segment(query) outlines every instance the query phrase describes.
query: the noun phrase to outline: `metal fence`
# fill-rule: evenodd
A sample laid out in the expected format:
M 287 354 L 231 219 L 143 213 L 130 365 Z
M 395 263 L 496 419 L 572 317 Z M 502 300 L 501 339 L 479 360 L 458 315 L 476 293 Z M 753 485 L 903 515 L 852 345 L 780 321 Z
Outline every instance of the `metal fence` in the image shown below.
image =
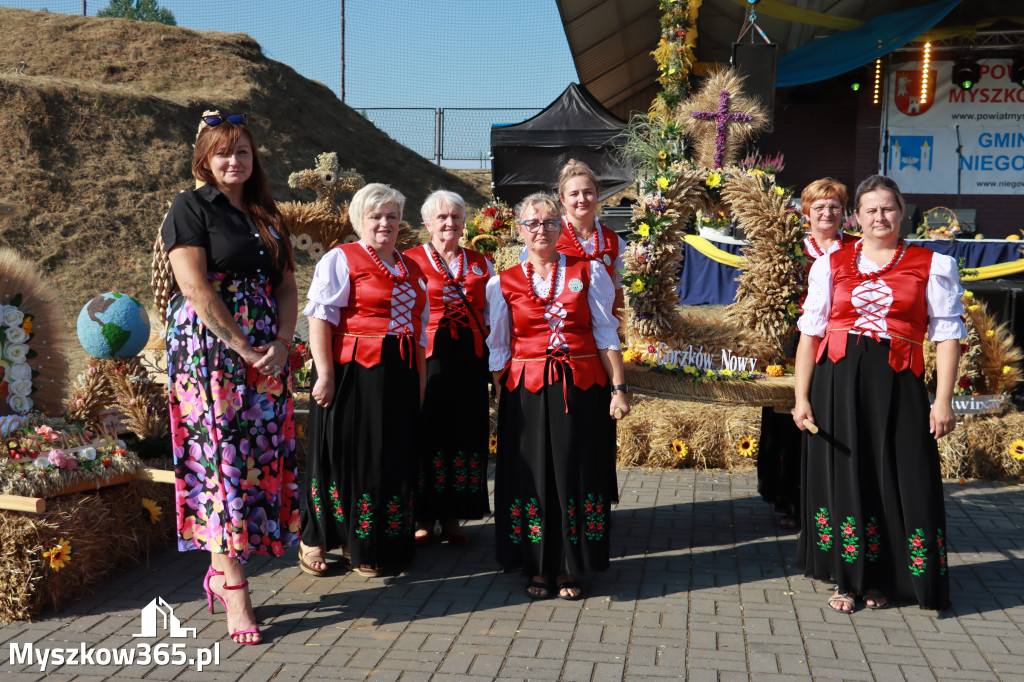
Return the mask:
M 492 126 L 517 123 L 529 118 L 539 112 L 541 108 L 481 108 L 449 107 L 441 108 L 353 107 L 378 128 L 403 145 L 440 165 L 447 161 L 478 162 L 481 168 L 490 168 L 490 130 Z

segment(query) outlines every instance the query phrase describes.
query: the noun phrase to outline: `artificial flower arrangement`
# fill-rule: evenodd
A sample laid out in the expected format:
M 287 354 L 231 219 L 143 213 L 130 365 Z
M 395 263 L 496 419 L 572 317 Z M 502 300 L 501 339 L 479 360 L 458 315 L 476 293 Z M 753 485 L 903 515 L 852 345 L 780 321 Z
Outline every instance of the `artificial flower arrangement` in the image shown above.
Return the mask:
M 3 439 L 3 447 L 0 451 L 0 493 L 31 496 L 44 496 L 57 493 L 68 484 L 94 477 L 106 478 L 135 471 L 141 463 L 114 431 L 104 425 L 81 427 L 56 418 L 49 418 L 33 413 L 21 428 L 12 429 Z
M 312 369 L 312 356 L 307 344 L 297 337 L 289 354 L 289 364 L 293 368 L 292 375 L 294 384 L 298 387 L 308 387 Z
M 29 346 L 33 327 L 33 316 L 25 314 L 19 307 L 22 303 L 22 295 L 16 294 L 8 304 L 0 305 L 0 348 L 2 348 L 2 360 L 0 360 L 0 398 L 13 413 L 24 414 L 33 408 L 34 402 L 31 396 L 35 390 L 33 383 L 34 373 L 28 361 L 38 354 Z
M 705 381 L 753 381 L 766 378 L 765 374 L 756 371 L 725 369 L 700 368 L 692 364 L 661 363 L 657 361 L 657 351 L 653 346 L 649 346 L 646 351 L 635 349 L 628 349 L 623 352 L 623 361 L 646 369 L 657 374 L 663 374 L 673 376 L 680 381 L 686 379 L 692 382 L 694 387 Z
M 491 257 L 498 248 L 503 246 L 513 232 L 515 221 L 515 210 L 501 200 L 495 200 L 481 208 L 471 222 L 467 223 L 461 242 L 466 246 Z

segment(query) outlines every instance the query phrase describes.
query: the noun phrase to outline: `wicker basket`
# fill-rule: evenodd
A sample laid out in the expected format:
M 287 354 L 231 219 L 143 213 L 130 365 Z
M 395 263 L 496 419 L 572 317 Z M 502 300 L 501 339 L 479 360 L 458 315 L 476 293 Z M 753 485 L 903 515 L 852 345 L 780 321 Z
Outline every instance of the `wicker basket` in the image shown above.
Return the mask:
M 177 287 L 166 250 L 162 239 L 158 233 L 153 245 L 151 286 L 152 286 L 156 310 L 166 326 L 167 322 L 166 312 L 170 297 L 175 291 Z
M 725 405 L 766 406 L 782 409 L 792 407 L 795 401 L 794 396 L 795 381 L 793 376 L 769 377 L 752 381 L 702 381 L 695 386 L 687 376 L 657 373 L 632 365 L 626 365 L 625 370 L 626 381 L 635 392 L 656 397 Z

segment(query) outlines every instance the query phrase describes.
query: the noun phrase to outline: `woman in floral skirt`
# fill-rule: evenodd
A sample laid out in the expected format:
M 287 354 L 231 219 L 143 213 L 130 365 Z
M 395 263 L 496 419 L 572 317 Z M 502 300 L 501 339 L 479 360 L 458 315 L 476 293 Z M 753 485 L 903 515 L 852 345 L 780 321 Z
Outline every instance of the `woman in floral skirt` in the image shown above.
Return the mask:
M 176 504 L 179 551 L 200 549 L 210 552 L 211 564 L 203 583 L 212 613 L 214 597 L 226 607 L 230 638 L 244 645 L 263 641 L 248 594 L 243 565 L 253 553 L 278 555 L 297 542 L 298 520 L 295 444 L 288 356 L 297 316 L 297 289 L 288 233 L 271 194 L 257 151 L 257 144 L 241 113 L 225 117 L 209 112 L 203 118 L 192 161 L 192 173 L 204 185 L 176 196 L 160 231 L 179 290 L 171 297 L 167 312 L 167 345 L 171 429 L 176 473 Z

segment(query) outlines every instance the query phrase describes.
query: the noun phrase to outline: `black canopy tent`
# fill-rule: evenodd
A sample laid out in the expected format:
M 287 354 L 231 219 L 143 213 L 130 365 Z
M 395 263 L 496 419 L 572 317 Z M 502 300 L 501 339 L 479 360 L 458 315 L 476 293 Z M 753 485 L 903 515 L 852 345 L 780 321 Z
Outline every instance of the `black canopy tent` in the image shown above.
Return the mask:
M 595 172 L 602 185 L 602 199 L 623 189 L 635 182 L 632 170 L 623 164 L 615 152 L 625 142 L 619 135 L 626 124 L 610 113 L 582 86 L 571 83 L 560 96 L 541 112 L 522 123 L 491 127 L 492 176 L 495 196 L 511 204 L 516 203 L 532 192 L 554 190 L 559 170 L 570 158 L 587 163 Z

